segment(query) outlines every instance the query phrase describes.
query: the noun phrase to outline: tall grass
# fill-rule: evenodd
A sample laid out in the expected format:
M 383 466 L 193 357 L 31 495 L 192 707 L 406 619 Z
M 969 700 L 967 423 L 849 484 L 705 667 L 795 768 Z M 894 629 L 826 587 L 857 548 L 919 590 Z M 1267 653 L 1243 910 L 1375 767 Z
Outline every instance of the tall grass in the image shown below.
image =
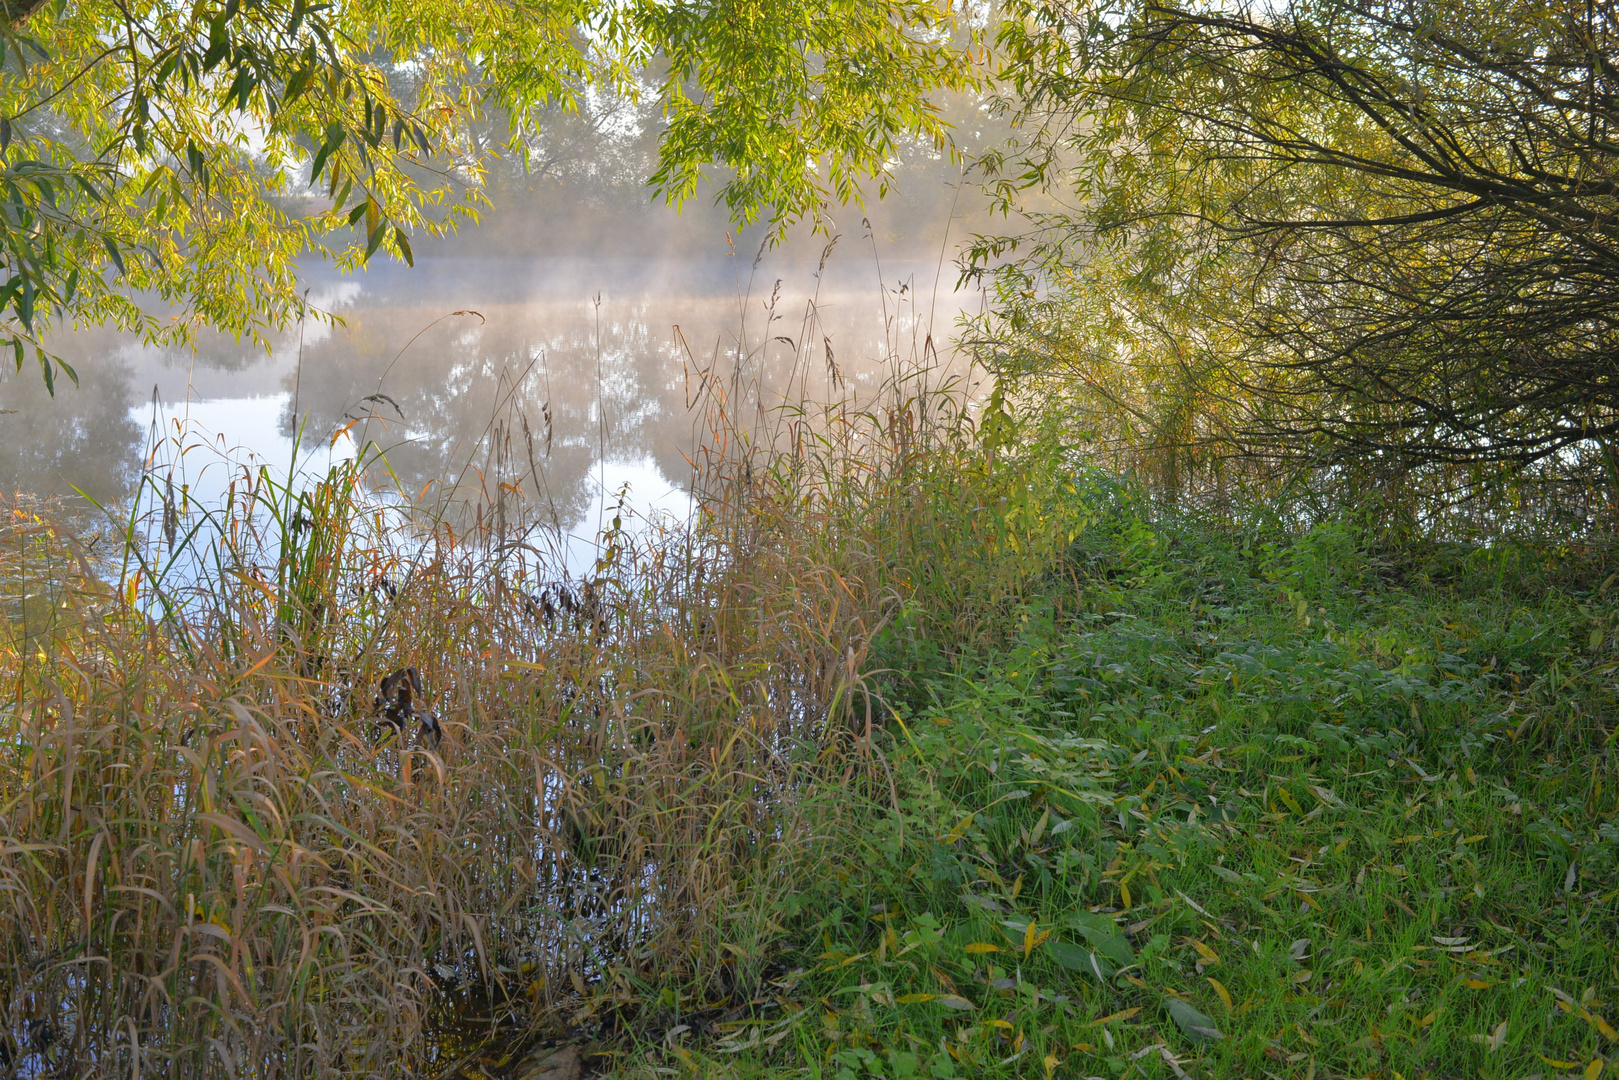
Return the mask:
M 767 359 L 770 338 L 689 371 L 708 437 L 695 463 L 700 512 L 691 529 L 631 534 L 614 522 L 590 577 L 561 586 L 550 577 L 546 536 L 519 509 L 538 500 L 536 476 L 480 472 L 489 499 L 461 524 L 417 512 L 404 491 L 379 496 L 372 448 L 308 486 L 244 471 L 219 509 L 188 518 L 162 498 L 153 528 L 136 521 L 98 553 L 39 505 L 11 503 L 0 536 L 0 582 L 8 612 L 0 645 L 0 971 L 0 1068 L 113 1076 L 394 1076 L 440 1070 L 453 1050 L 434 1031 L 456 994 L 484 1017 L 555 1018 L 577 1025 L 633 1023 L 644 1002 L 661 1000 L 675 1014 L 750 998 L 803 883 L 828 873 L 827 827 L 893 781 L 872 737 L 886 715 L 868 659 L 875 639 L 946 649 L 1005 633 L 1000 619 L 1078 524 L 1053 519 L 1036 499 L 1059 455 L 1028 452 L 999 404 L 982 413 L 933 377 L 931 341 L 902 351 L 903 318 L 891 322 L 895 365 L 869 402 L 810 405 L 811 304 L 779 405 L 732 374 Z M 384 674 L 417 667 L 443 741 L 380 725 L 372 699 Z M 507 446 L 488 460 L 530 464 Z M 491 422 L 498 439 L 523 425 Z

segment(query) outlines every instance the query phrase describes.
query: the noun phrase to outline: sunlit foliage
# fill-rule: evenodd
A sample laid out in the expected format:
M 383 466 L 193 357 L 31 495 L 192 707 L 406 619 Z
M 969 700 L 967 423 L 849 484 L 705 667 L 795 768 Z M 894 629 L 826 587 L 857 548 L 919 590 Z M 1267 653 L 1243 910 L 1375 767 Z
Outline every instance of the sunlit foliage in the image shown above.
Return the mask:
M 946 130 L 926 94 L 970 82 L 971 68 L 949 11 L 925 0 L 804 4 L 794 2 L 650 3 L 551 2 L 485 3 L 259 0 L 38 3 L 8 3 L 0 35 L 0 341 L 18 367 L 33 352 L 49 383 L 69 368 L 41 345 L 47 330 L 63 322 L 116 324 L 153 340 L 185 339 L 203 324 L 240 334 L 283 325 L 306 310 L 295 280 L 295 259 L 313 254 L 353 269 L 382 251 L 411 262 L 411 236 L 434 235 L 475 214 L 484 200 L 480 177 L 495 146 L 476 137 L 478 119 L 495 109 L 512 122 L 515 153 L 527 146 L 528 125 L 548 107 L 570 109 L 590 94 L 650 96 L 661 102 L 666 127 L 653 184 L 676 201 L 696 195 L 706 166 L 719 166 L 719 196 L 740 221 L 765 215 L 779 224 L 814 213 L 829 198 L 845 199 L 889 165 L 897 141 L 918 136 L 942 142 Z
M 1011 205 L 1035 188 L 1063 193 L 1066 208 L 1030 215 L 1026 234 L 983 241 L 979 265 L 1016 252 L 1003 276 L 996 356 L 1006 372 L 1055 376 L 1073 390 L 1100 442 L 1143 464 L 1165 491 L 1222 490 L 1238 477 L 1275 489 L 1304 475 L 1342 495 L 1372 489 L 1438 507 L 1491 490 L 1506 500 L 1580 501 L 1587 486 L 1612 490 L 1619 402 L 1613 376 L 1616 346 L 1613 58 L 1619 32 L 1614 5 L 1413 0 L 1300 0 L 1261 9 L 1129 1 L 1088 8 L 1019 4 L 1001 29 L 1007 108 L 1021 115 L 1028 137 L 1020 153 L 986 161 Z

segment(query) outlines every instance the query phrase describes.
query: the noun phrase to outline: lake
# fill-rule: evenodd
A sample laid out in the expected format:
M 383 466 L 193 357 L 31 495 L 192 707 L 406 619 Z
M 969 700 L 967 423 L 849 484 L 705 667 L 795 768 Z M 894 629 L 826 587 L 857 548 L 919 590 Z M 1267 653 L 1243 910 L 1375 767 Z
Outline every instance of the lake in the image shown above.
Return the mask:
M 621 502 L 630 518 L 689 513 L 693 456 L 705 438 L 692 378 L 698 369 L 713 373 L 710 386 L 748 398 L 728 403 L 765 416 L 780 401 L 870 400 L 898 364 L 956 364 L 947 344 L 964 309 L 977 311 L 979 296 L 955 292 L 955 268 L 941 250 L 914 245 L 902 256 L 883 256 L 867 241 L 840 240 L 827 256 L 824 236 L 734 255 L 721 233 L 709 250 L 604 255 L 445 255 L 420 258 L 414 268 L 386 262 L 347 277 L 314 266 L 305 277 L 311 301 L 338 321 L 312 320 L 276 335 L 269 349 L 208 335 L 194 349 L 156 349 L 113 331 L 87 330 L 58 336 L 54 348 L 80 372 L 82 386 L 60 382 L 54 400 L 31 365 L 0 380 L 0 486 L 83 503 L 79 491 L 110 510 L 128 508 L 144 475 L 163 478 L 193 506 L 210 506 L 244 467 L 287 472 L 298 444 L 297 470 L 316 473 L 368 443 L 383 451 L 390 481 L 416 501 L 443 508 L 495 498 L 491 487 L 505 481 L 530 518 L 553 524 L 566 539 L 569 567 L 587 564 L 599 529 Z

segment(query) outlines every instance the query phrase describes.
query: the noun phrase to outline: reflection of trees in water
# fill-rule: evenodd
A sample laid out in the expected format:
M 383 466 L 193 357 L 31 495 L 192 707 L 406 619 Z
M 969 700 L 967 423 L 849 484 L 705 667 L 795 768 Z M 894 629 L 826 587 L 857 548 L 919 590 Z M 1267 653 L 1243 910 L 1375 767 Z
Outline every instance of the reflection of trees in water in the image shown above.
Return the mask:
M 54 399 L 49 395 L 37 371 L 26 367 L 0 384 L 0 445 L 6 449 L 0 457 L 0 485 L 6 490 L 72 497 L 75 486 L 105 505 L 121 500 L 130 493 L 138 466 L 141 429 L 129 416 L 129 402 L 133 396 L 128 366 L 109 357 L 96 364 L 78 386 L 59 378 Z
M 845 244 L 827 270 L 816 319 L 806 323 L 817 263 L 772 255 L 757 269 L 742 261 L 421 259 L 415 271 L 371 274 L 342 326 L 307 336 L 300 375 L 289 373 L 298 339 L 283 342 L 269 362 L 248 364 L 246 348 L 224 340 L 195 355 L 142 353 L 111 332 L 89 330 L 73 336 L 70 354 L 84 376 L 83 389 L 61 384 L 54 400 L 30 370 L 0 386 L 0 421 L 8 453 L 0 461 L 0 486 L 50 493 L 82 487 L 100 500 L 122 501 L 139 471 L 149 387 L 161 379 L 164 400 L 232 398 L 295 391 L 307 420 L 306 449 L 315 451 L 352 417 L 376 416 L 353 433 L 389 449 L 388 461 L 412 496 L 430 485 L 426 502 L 446 498 L 450 481 L 461 480 L 458 498 L 497 503 L 505 481 L 507 507 L 538 521 L 577 525 L 596 493 L 592 475 L 604 447 L 609 460 L 652 463 L 675 485 L 690 479 L 689 461 L 709 434 L 687 402 L 703 384 L 687 376 L 690 365 L 715 374 L 708 388 L 726 394 L 730 420 L 748 427 L 770 426 L 770 404 L 783 394 L 814 403 L 854 393 L 870 401 L 886 351 L 915 352 L 899 323 L 884 329 L 884 300 L 865 257 Z M 887 281 L 931 279 L 934 261 L 883 263 Z M 628 299 L 604 298 L 599 311 L 585 298 L 598 280 Z M 886 296 L 889 312 L 916 299 L 895 283 Z M 952 325 L 954 302 L 944 302 L 935 329 L 943 337 Z M 787 280 L 773 310 L 768 306 L 777 274 Z M 472 304 L 487 318 L 447 313 Z M 291 435 L 291 409 L 281 415 L 281 433 Z M 243 433 L 221 432 L 233 446 Z
M 455 497 L 495 501 L 500 483 L 516 484 L 534 512 L 569 524 L 582 513 L 588 497 L 587 477 L 602 445 L 613 458 L 642 458 L 667 433 L 664 403 L 655 392 L 658 369 L 672 362 L 668 349 L 654 344 L 638 311 L 602 314 L 599 373 L 594 314 L 582 305 L 543 303 L 489 306 L 483 324 L 472 314 L 443 319 L 405 348 L 411 337 L 442 315 L 424 306 L 369 308 L 357 313 L 325 343 L 306 351 L 297 385 L 300 411 L 307 416 L 306 438 L 321 438 L 361 417 L 350 432 L 387 450 L 388 463 L 405 487 L 415 491 L 436 483 L 442 501 L 459 480 Z M 290 409 L 282 424 L 291 433 Z
M 359 309 L 327 340 L 304 351 L 301 375 L 287 381 L 307 419 L 306 439 L 325 439 L 342 427 L 387 449 L 388 464 L 412 493 L 438 484 L 438 500 L 464 499 L 524 512 L 531 519 L 567 525 L 577 521 L 594 495 L 592 471 L 599 460 L 653 460 L 665 476 L 679 484 L 691 473 L 687 458 L 708 435 L 688 404 L 698 385 L 687 374 L 691 364 L 719 373 L 737 414 L 760 410 L 784 393 L 820 398 L 835 387 L 825 352 L 833 347 L 839 372 L 861 381 L 881 349 L 882 327 L 875 298 L 866 294 L 839 300 L 837 325 L 806 324 L 804 298 L 777 298 L 774 322 L 766 298 L 751 298 L 745 324 L 737 300 L 708 297 L 587 303 L 538 300 L 485 306 L 480 313 L 448 316 L 422 302 Z M 291 434 L 291 409 L 281 423 Z

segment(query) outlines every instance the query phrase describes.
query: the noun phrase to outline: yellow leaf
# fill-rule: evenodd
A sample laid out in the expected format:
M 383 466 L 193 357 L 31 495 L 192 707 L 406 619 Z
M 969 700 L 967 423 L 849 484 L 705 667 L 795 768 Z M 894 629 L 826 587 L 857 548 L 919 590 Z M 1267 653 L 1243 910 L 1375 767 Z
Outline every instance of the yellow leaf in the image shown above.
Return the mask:
M 1565 1061 L 1553 1059 L 1537 1052 L 1535 1056 L 1544 1063 L 1552 1067 L 1560 1069 L 1575 1069 L 1580 1067 L 1580 1063 L 1576 1061 Z
M 896 1003 L 901 1004 L 921 1003 L 934 1000 L 936 995 L 929 993 L 912 993 L 899 996 L 895 998 Z
M 1495 983 L 1474 978 L 1467 978 L 1463 980 L 1463 985 L 1469 989 L 1480 990 L 1494 987 Z
M 1009 1022 L 1003 1019 L 996 1018 L 983 1021 L 984 1025 L 987 1026 L 1007 1030 L 1013 1030 L 1013 1025 Z
M 1220 959 L 1217 953 L 1211 948 L 1201 941 L 1196 939 L 1192 939 L 1191 943 L 1194 948 L 1203 959 L 1209 963 L 1214 964 L 1220 963 Z
M 1131 1019 L 1140 1013 L 1140 1007 L 1132 1007 L 1109 1015 L 1099 1019 L 1095 1023 L 1104 1024 L 1115 1021 L 1123 1021 Z
M 1120 889 L 1123 906 L 1126 910 L 1131 909 L 1131 897 L 1130 892 L 1126 883 L 1120 882 Z
M 1073 1044 L 1073 1049 L 1082 1052 L 1091 1053 L 1095 1053 L 1095 1046 L 1087 1042 Z
M 967 944 L 964 951 L 970 955 L 976 955 L 993 953 L 1001 951 L 999 946 L 990 943 L 980 942 Z
M 1220 982 L 1212 977 L 1205 978 L 1216 991 L 1228 1011 L 1234 1007 L 1232 999 L 1226 987 Z
M 1053 1076 L 1055 1069 L 1059 1063 L 1059 1059 L 1053 1054 L 1047 1054 L 1043 1060 L 1043 1064 L 1045 1075 L 1048 1080 Z
M 1459 842 L 1464 845 L 1472 844 L 1482 840 L 1487 839 L 1487 834 L 1476 834 L 1464 838 Z
M 943 838 L 942 844 L 949 845 L 959 841 L 974 820 L 975 815 L 969 814 L 963 819 Z
M 1022 1049 L 1024 1040 L 1023 1032 L 1019 1031 L 1013 1041 L 1012 1049 L 1014 1054 L 1020 1054 Z
M 1431 1012 L 1420 1019 L 1416 1020 L 1414 1026 L 1418 1028 L 1424 1028 L 1431 1025 L 1434 1021 L 1436 1017 L 1436 1012 Z
M 1610 1040 L 1619 1040 L 1619 1033 L 1612 1025 L 1599 1015 L 1587 1013 L 1587 1018 L 1601 1033 L 1604 1037 Z
M 1050 930 L 1042 933 L 1037 932 L 1037 920 L 1031 920 L 1025 928 L 1023 943 L 1023 953 L 1025 960 L 1029 957 L 1035 947 L 1045 941 L 1050 935 Z
M 1304 813 L 1301 806 L 1293 795 L 1286 788 L 1278 788 L 1278 796 L 1294 813 L 1302 815 Z
M 1599 1057 L 1591 1061 L 1586 1067 L 1583 1074 L 1583 1080 L 1595 1080 L 1602 1073 L 1605 1063 L 1604 1059 Z

